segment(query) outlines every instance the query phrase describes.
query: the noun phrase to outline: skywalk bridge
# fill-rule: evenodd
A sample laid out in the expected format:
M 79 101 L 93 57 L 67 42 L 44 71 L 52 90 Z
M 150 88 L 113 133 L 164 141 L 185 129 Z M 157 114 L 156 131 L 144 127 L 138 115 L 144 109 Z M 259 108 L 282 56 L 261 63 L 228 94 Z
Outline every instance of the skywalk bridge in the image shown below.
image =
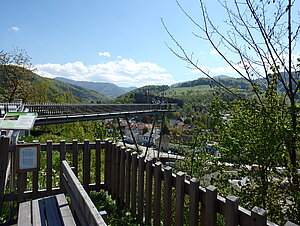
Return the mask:
M 34 112 L 38 113 L 38 117 L 35 123 L 35 126 L 42 125 L 46 125 L 53 124 L 74 122 L 83 121 L 88 121 L 105 119 L 118 118 L 123 118 L 137 116 L 150 115 L 161 114 L 175 110 L 176 104 L 163 103 L 161 104 L 70 104 L 66 103 L 62 104 L 58 103 L 0 103 L 0 109 L 2 116 L 5 112 L 14 111 L 21 111 Z

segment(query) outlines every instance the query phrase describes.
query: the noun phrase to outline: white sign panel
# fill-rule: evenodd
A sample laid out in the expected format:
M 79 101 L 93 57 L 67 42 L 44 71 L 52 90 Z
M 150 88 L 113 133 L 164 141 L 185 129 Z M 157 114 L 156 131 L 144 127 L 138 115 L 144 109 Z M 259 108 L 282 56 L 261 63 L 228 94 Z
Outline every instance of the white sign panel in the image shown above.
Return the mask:
M 19 145 L 18 148 L 18 167 L 19 171 L 26 171 L 37 170 L 39 167 L 39 150 L 40 146 L 38 145 Z
M 7 112 L 4 117 L 0 122 L 0 129 L 20 130 L 29 130 L 33 128 L 35 121 L 37 117 L 37 113 L 17 112 Z

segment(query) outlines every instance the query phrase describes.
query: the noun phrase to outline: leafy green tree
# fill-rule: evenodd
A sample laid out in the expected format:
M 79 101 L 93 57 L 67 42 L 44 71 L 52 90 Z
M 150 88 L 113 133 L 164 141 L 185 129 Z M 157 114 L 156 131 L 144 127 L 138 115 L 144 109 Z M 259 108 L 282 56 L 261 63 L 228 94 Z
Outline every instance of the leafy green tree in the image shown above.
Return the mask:
M 7 52 L 3 50 L 0 51 L 0 97 L 1 101 L 8 102 L 12 102 L 14 99 L 27 97 L 31 90 L 31 85 L 30 80 L 31 76 L 30 72 L 32 71 L 32 66 L 30 61 L 31 59 L 27 54 L 25 50 L 16 48 L 13 51 Z
M 221 152 L 221 160 L 225 163 L 229 161 L 233 162 L 235 170 L 240 170 L 239 176 L 246 178 L 245 184 L 240 183 L 238 194 L 241 198 L 243 204 L 251 208 L 255 205 L 259 205 L 267 209 L 269 215 L 272 220 L 282 223 L 288 218 L 296 223 L 300 223 L 300 207 L 299 181 L 297 153 L 299 149 L 299 108 L 297 98 L 300 86 L 299 80 L 300 76 L 297 63 L 293 58 L 293 51 L 297 51 L 297 38 L 299 34 L 299 22 L 292 19 L 292 11 L 295 1 L 289 0 L 263 1 L 246 0 L 240 1 L 219 1 L 227 16 L 223 29 L 219 29 L 210 16 L 204 0 L 200 0 L 200 12 L 202 20 L 198 21 L 189 14 L 180 3 L 176 1 L 182 11 L 198 30 L 194 34 L 202 40 L 206 40 L 225 62 L 245 81 L 249 84 L 252 95 L 245 95 L 240 90 L 234 89 L 228 84 L 214 78 L 198 64 L 198 60 L 193 57 L 168 29 L 163 21 L 163 24 L 178 50 L 170 48 L 173 53 L 186 62 L 193 68 L 203 73 L 222 89 L 239 99 L 232 103 L 213 104 L 216 125 L 215 130 L 219 135 L 219 141 Z M 287 181 L 282 189 L 280 186 L 283 181 Z

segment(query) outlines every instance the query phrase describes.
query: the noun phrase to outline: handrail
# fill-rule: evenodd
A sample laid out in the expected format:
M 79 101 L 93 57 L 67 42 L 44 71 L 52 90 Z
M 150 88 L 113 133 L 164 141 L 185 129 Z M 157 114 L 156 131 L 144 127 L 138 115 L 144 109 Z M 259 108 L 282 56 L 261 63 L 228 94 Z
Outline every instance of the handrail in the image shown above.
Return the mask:
M 70 195 L 71 201 L 71 205 L 75 210 L 81 225 L 107 225 L 103 219 L 87 193 L 84 189 L 83 187 L 69 165 L 66 160 L 63 160 L 62 163 L 63 181 L 64 187 L 69 195 Z
M 61 103 L 63 104 L 57 103 L 25 103 L 23 108 L 27 108 L 30 112 L 37 112 L 40 118 L 41 117 L 59 115 L 71 115 L 86 114 L 109 113 L 122 112 L 141 111 L 154 110 L 152 111 L 159 110 L 170 110 L 174 108 L 177 104 L 171 104 L 167 103 L 161 104 L 77 104 Z

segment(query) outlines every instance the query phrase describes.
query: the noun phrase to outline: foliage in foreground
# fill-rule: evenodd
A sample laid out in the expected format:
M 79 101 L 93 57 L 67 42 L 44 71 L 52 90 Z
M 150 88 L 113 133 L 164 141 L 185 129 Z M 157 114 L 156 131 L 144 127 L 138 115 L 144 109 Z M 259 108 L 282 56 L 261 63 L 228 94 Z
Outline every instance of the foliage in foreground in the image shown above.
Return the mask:
M 104 210 L 107 212 L 107 224 L 110 225 L 141 225 L 141 223 L 138 223 L 137 219 L 128 211 L 126 210 L 120 210 L 116 205 L 115 201 L 111 199 L 111 198 L 107 193 L 107 192 L 101 190 L 100 192 L 93 191 L 89 194 L 92 200 L 96 207 L 99 211 Z

